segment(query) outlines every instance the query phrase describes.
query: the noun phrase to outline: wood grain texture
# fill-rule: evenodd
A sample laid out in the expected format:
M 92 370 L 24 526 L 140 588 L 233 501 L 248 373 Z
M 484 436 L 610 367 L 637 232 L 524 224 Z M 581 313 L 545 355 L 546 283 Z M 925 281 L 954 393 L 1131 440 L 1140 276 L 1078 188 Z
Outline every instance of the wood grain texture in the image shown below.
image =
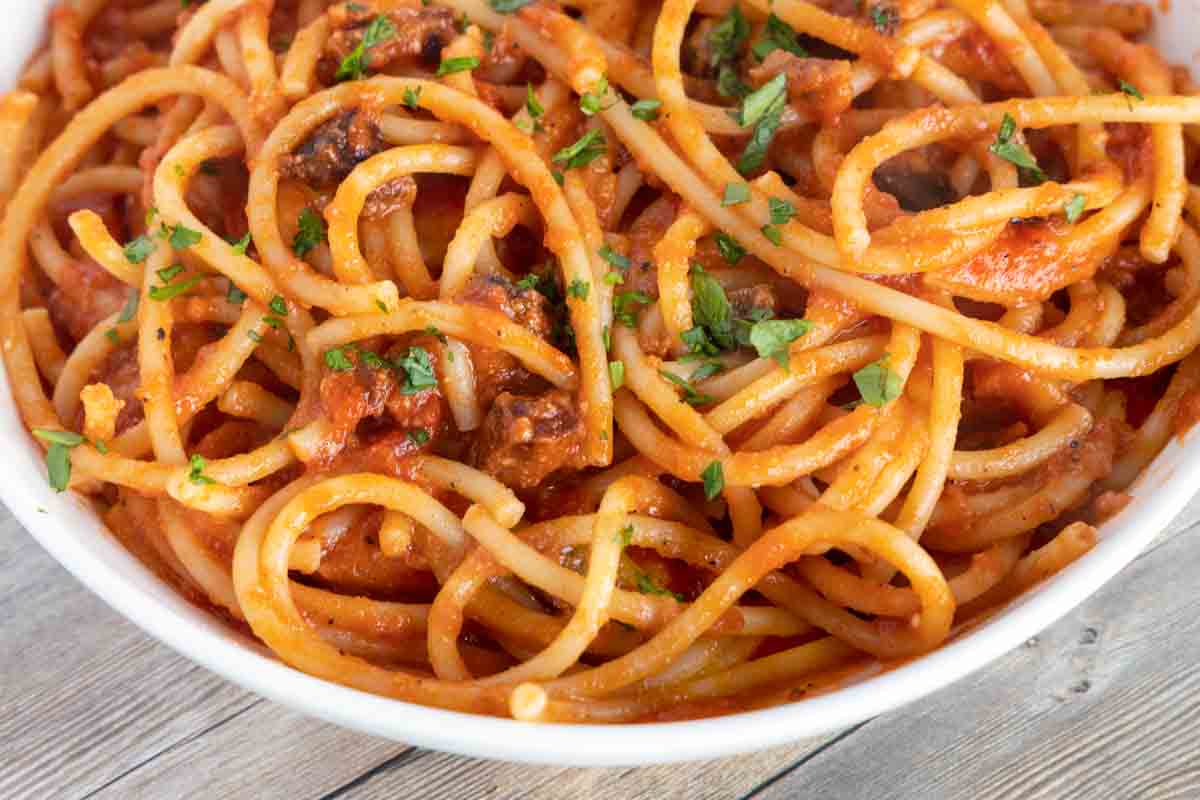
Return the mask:
M 1200 738 L 1192 733 L 1200 702 L 1200 600 L 1195 589 L 1200 563 L 1200 499 L 1196 500 L 1147 552 L 1093 599 L 1038 639 L 975 676 L 906 708 L 832 736 L 748 755 L 692 764 L 624 770 L 539 768 L 447 756 L 343 731 L 246 694 L 150 640 L 75 582 L 0 509 L 0 798 L 254 798 L 529 797 L 790 797 L 1049 798 L 1200 797 Z
M 1143 556 L 1081 609 L 984 671 L 917 704 L 871 721 L 850 739 L 819 754 L 800 769 L 788 772 L 754 795 L 762 800 L 807 797 L 935 798 L 973 800 L 996 798 L 1200 798 L 1200 740 L 1195 731 L 1200 709 L 1200 597 L 1195 590 L 1200 569 L 1200 527 L 1194 527 Z

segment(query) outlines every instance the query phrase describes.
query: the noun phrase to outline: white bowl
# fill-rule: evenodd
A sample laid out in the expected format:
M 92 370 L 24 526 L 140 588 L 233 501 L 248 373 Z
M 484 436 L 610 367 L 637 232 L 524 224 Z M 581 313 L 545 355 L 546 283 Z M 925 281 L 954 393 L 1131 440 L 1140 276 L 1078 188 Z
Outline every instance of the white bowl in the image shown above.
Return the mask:
M 1200 439 L 1192 435 L 1184 446 L 1173 441 L 1134 486 L 1135 501 L 1101 529 L 1101 540 L 1092 551 L 1058 575 L 1024 595 L 985 624 L 932 653 L 886 673 L 812 699 L 770 709 L 696 721 L 634 725 L 544 725 L 445 711 L 375 696 L 310 677 L 275 660 L 268 652 L 188 603 L 150 573 L 118 544 L 85 501 L 70 494 L 56 495 L 47 485 L 42 453 L 21 424 L 4 375 L 0 392 L 0 441 L 12 443 L 7 457 L 0 461 L 0 498 L 45 549 L 91 590 L 138 626 L 185 656 L 245 688 L 290 707 L 346 727 L 408 743 L 466 755 L 545 764 L 589 766 L 639 765 L 723 756 L 755 750 L 837 730 L 922 698 L 1000 657 L 1069 612 L 1125 566 L 1173 519 L 1200 485 Z M 21 14 L 10 15 L 0 34 L 0 85 L 8 86 L 42 35 L 45 14 L 55 0 L 28 0 Z M 1191 64 L 1193 27 L 1188 23 L 1200 0 L 1178 0 L 1159 20 L 1156 43 L 1180 64 Z

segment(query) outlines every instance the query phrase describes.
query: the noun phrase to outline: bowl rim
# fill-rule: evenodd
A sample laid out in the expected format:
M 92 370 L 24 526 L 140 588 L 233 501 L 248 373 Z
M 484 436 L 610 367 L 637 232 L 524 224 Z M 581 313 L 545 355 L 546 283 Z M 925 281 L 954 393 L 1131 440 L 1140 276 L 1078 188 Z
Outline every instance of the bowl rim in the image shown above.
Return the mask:
M 794 703 L 698 720 L 627 724 L 575 724 L 531 723 L 434 708 L 371 694 L 316 678 L 284 664 L 161 581 L 114 538 L 85 498 L 72 493 L 56 494 L 47 485 L 42 453 L 17 415 L 4 368 L 0 364 L 0 439 L 25 444 L 0 462 L 0 499 L 42 547 L 89 589 L 127 619 L 180 654 L 244 688 L 296 710 L 354 730 L 428 748 L 476 757 L 559 766 L 635 766 L 731 756 L 835 731 L 913 702 L 970 674 L 1033 637 L 1081 603 L 1134 558 L 1193 497 L 1189 476 L 1200 471 L 1200 444 L 1172 441 L 1131 487 L 1136 500 L 1101 527 L 1100 540 L 1092 550 L 1058 574 L 1027 591 L 994 616 L 931 653 L 837 689 Z
M 691 721 L 609 725 L 532 723 L 438 709 L 366 693 L 304 674 L 271 656 L 267 648 L 238 633 L 158 579 L 113 537 L 86 499 L 72 493 L 56 494 L 47 485 L 43 453 L 25 428 L 16 409 L 5 365 L 0 359 L 0 441 L 12 443 L 0 463 L 0 500 L 39 544 L 86 587 L 129 621 L 179 654 L 238 685 L 292 709 L 361 732 L 419 746 L 469 756 L 557 766 L 639 766 L 735 755 L 836 731 L 920 699 L 959 680 L 1019 646 L 1071 611 L 1134 559 L 1193 498 L 1192 475 L 1200 475 L 1200 441 L 1173 439 L 1130 488 L 1135 500 L 1101 527 L 1097 546 L 1061 572 L 1018 597 L 992 617 L 929 654 L 821 695 L 775 707 Z M 52 0 L 32 3 L 25 21 L 5 30 L 11 47 L 0 51 L 0 84 L 7 85 L 45 30 L 45 14 Z M 1191 53 L 1188 26 L 1157 26 L 1155 35 L 1169 52 Z

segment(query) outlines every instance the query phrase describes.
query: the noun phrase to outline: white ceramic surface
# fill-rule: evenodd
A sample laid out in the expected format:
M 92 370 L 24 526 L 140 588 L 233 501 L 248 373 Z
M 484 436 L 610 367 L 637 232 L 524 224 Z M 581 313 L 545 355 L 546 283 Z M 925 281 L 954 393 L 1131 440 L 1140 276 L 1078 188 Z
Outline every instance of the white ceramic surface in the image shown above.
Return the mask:
M 988 623 L 939 650 L 893 671 L 797 704 L 699 721 L 638 725 L 596 726 L 537 725 L 439 710 L 378 697 L 318 680 L 275 661 L 263 648 L 234 633 L 182 599 L 148 572 L 114 540 L 85 501 L 72 495 L 55 495 L 47 485 L 42 454 L 18 419 L 5 374 L 0 392 L 0 439 L 8 455 L 0 461 L 0 498 L 35 538 L 78 579 L 124 616 L 180 653 L 245 688 L 306 713 L 357 730 L 413 744 L 467 755 L 526 762 L 584 766 L 635 765 L 714 757 L 755 750 L 843 728 L 921 698 L 996 659 L 1066 614 L 1125 566 L 1168 524 L 1200 487 L 1200 436 L 1193 432 L 1182 446 L 1174 441 L 1134 486 L 1135 502 L 1102 529 L 1098 547 L 1063 572 L 1022 597 Z M 21 11 L 0 24 L 0 86 L 10 86 L 21 64 L 39 39 L 52 0 L 23 0 Z M 1196 15 L 1200 12 L 1200 0 L 1175 0 L 1169 13 L 1159 16 L 1156 41 L 1175 61 L 1192 67 Z

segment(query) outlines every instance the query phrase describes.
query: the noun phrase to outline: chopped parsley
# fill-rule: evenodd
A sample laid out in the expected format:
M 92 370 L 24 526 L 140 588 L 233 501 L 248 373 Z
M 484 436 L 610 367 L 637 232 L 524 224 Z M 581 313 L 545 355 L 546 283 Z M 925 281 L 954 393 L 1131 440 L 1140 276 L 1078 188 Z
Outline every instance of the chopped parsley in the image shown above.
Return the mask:
M 754 126 L 750 138 L 738 162 L 737 169 L 743 174 L 749 174 L 760 168 L 765 160 L 771 142 L 782 120 L 783 111 L 786 104 L 786 75 L 781 73 L 745 98 L 739 110 L 731 116 L 743 127 Z
M 754 44 L 751 49 L 757 60 L 761 62 L 772 52 L 778 48 L 802 58 L 807 57 L 808 53 L 799 43 L 796 32 L 785 22 L 772 12 L 768 17 L 765 25 L 763 38 Z
M 240 305 L 245 301 L 247 297 L 246 293 L 239 288 L 231 281 L 229 281 L 229 288 L 227 292 L 226 298 L 229 303 L 236 305 Z
M 631 264 L 630 259 L 626 256 L 612 249 L 608 244 L 605 244 L 598 249 L 598 255 L 609 264 L 623 271 L 628 269 Z
M 51 444 L 57 444 L 72 448 L 84 443 L 87 440 L 81 435 L 71 431 L 41 428 L 35 428 L 32 432 L 36 438 Z
M 1064 209 L 1064 213 L 1066 220 L 1070 223 L 1075 223 L 1086 208 L 1086 196 L 1080 193 L 1076 193 L 1066 205 Z
M 763 226 L 760 230 L 763 235 L 775 246 L 780 246 L 782 243 L 782 234 L 777 225 L 768 224 Z
M 533 0 L 489 0 L 489 4 L 494 11 L 503 14 L 510 14 L 520 9 L 529 4 Z
M 430 440 L 431 436 L 428 430 L 422 428 L 408 431 L 406 435 L 407 439 L 418 446 L 421 446 L 425 444 Z
M 726 262 L 732 265 L 736 264 L 746 255 L 746 251 L 735 238 L 723 232 L 718 231 L 714 236 L 715 243 L 719 252 Z
M 719 69 L 716 87 L 718 94 L 724 97 L 733 97 L 740 98 L 745 96 L 752 90 L 742 80 L 736 68 L 731 64 L 722 64 Z
M 786 75 L 780 73 L 744 99 L 734 118 L 743 127 L 749 127 L 755 125 L 767 115 L 776 106 L 782 107 L 783 101 L 786 96 Z
M 292 247 L 293 251 L 298 257 L 302 257 L 326 240 L 327 234 L 324 220 L 311 209 L 305 208 L 301 213 L 298 219 L 298 229 L 293 239 Z
M 709 500 L 715 499 L 724 489 L 725 481 L 721 462 L 714 460 L 708 464 L 701 474 L 701 478 L 703 482 L 705 497 Z
M 558 151 L 553 157 L 553 162 L 563 164 L 567 170 L 585 166 L 606 152 L 607 144 L 603 132 L 599 129 L 590 129 L 574 143 Z
M 159 236 L 167 239 L 171 247 L 177 250 L 189 248 L 200 242 L 202 238 L 201 232 L 190 229 L 181 224 L 170 226 L 163 224 L 160 229 Z
M 682 398 L 685 403 L 694 406 L 706 405 L 713 402 L 715 398 L 707 394 L 699 392 L 691 382 L 667 370 L 660 370 L 659 373 L 662 377 L 682 390 Z M 695 380 L 701 380 L 697 376 Z M 701 369 L 706 369 L 707 365 Z
M 527 90 L 524 108 L 530 119 L 529 124 L 523 124 L 523 121 L 518 121 L 518 127 L 525 131 L 526 133 L 530 133 L 542 130 L 542 124 L 537 120 L 544 115 L 545 111 L 543 106 L 535 94 L 533 88 L 532 84 L 527 82 Z
M 34 436 L 50 444 L 46 457 L 49 485 L 57 492 L 63 492 L 68 487 L 71 473 L 70 450 L 86 441 L 80 434 L 68 431 L 40 428 L 35 428 L 32 432 Z
M 418 110 L 420 106 L 420 98 L 422 87 L 419 86 L 415 87 L 410 86 L 405 88 L 402 99 L 405 106 L 411 110 Z
M 710 340 L 721 350 L 732 350 L 737 346 L 733 330 L 733 314 L 732 307 L 721 285 L 702 268 L 694 264 L 691 274 L 692 302 L 692 312 L 695 326 L 701 328 Z
M 625 367 L 624 362 L 619 361 L 609 361 L 608 368 L 611 384 L 614 391 L 620 388 L 624 385 Z
M 197 274 L 179 281 L 170 282 L 184 269 L 182 265 L 178 264 L 159 270 L 155 273 L 164 284 L 151 287 L 148 293 L 151 300 L 158 301 L 166 301 L 185 294 L 197 285 L 202 280 L 203 276 Z
M 382 14 L 375 17 L 367 27 L 361 40 L 351 53 L 342 60 L 335 74 L 335 80 L 339 82 L 350 80 L 357 80 L 363 78 L 370 64 L 370 51 L 379 44 L 395 36 L 397 32 L 395 26 L 387 16 Z
M 202 485 L 210 485 L 216 482 L 213 479 L 203 474 L 206 465 L 206 461 L 200 454 L 194 454 L 190 457 L 189 466 L 189 481 L 195 484 Z
M 154 252 L 157 246 L 154 241 L 150 237 L 143 234 L 126 244 L 123 250 L 126 259 L 131 263 L 137 264 L 142 263 Z
M 348 371 L 354 368 L 354 363 L 347 355 L 344 348 L 337 347 L 326 350 L 323 356 L 324 362 L 327 368 L 336 372 Z
M 631 112 L 635 118 L 647 122 L 653 121 L 658 118 L 661 105 L 661 101 L 657 99 L 643 99 L 634 103 L 631 108 Z
M 638 591 L 644 594 L 667 596 L 671 597 L 678 602 L 684 602 L 685 598 L 681 595 L 658 585 L 649 575 L 640 571 L 636 575 L 635 580 Z
M 635 531 L 632 524 L 627 524 L 618 531 L 617 536 L 617 542 L 622 546 L 629 546 L 632 542 L 633 536 Z
M 708 43 L 712 53 L 710 67 L 717 68 L 723 63 L 735 60 L 742 46 L 750 34 L 750 27 L 743 15 L 738 4 L 734 2 L 729 13 L 716 25 L 711 30 L 708 37 Z
M 568 297 L 576 298 L 581 300 L 585 300 L 589 297 L 590 283 L 577 279 L 571 281 L 567 288 L 566 293 Z
M 750 190 L 749 185 L 744 183 L 729 183 L 725 185 L 722 201 L 722 206 L 726 207 L 748 202 L 750 198 Z
M 129 322 L 134 318 L 137 312 L 139 304 L 139 295 L 137 291 L 132 291 L 118 318 L 119 323 Z
M 604 98 L 608 91 L 609 85 L 606 77 L 602 76 L 595 84 L 592 91 L 582 95 L 580 102 L 580 109 L 586 115 L 593 115 L 608 108 L 601 105 Z
M 899 374 L 889 368 L 890 354 L 885 354 L 882 358 L 860 369 L 852 375 L 864 403 L 877 407 L 881 407 L 901 396 L 902 382 Z
M 1139 100 L 1145 100 L 1144 96 L 1140 90 L 1134 85 L 1122 79 L 1118 81 L 1118 86 L 1121 92 L 1127 96 Z
M 756 322 L 750 330 L 749 340 L 759 356 L 765 358 L 773 358 L 782 366 L 788 366 L 788 347 L 791 342 L 805 335 L 811 328 L 811 323 L 807 320 L 802 319 L 780 320 L 772 319 Z
M 637 323 L 637 317 L 640 310 L 639 306 L 651 303 L 651 298 L 644 292 L 634 290 L 615 293 L 613 301 L 613 315 L 614 321 L 627 327 L 635 327 Z
M 990 152 L 1022 169 L 1036 184 L 1046 181 L 1046 176 L 1039 166 L 1036 160 L 1026 147 L 1015 140 L 1016 126 L 1015 119 L 1009 114 L 1005 112 L 995 140 L 988 148 Z
M 248 248 L 252 240 L 251 235 L 248 231 L 241 239 L 231 243 L 234 252 L 238 255 L 246 255 Z
M 437 77 L 476 69 L 480 64 L 480 59 L 473 56 L 465 56 L 446 59 L 441 62 L 436 72 Z
M 782 225 L 790 221 L 796 213 L 794 206 L 786 200 L 774 197 L 769 197 L 769 203 L 770 223 L 776 225 Z
M 168 267 L 163 268 L 156 271 L 156 276 L 165 283 L 168 282 L 185 270 L 184 265 L 176 263 Z
M 895 25 L 899 20 L 899 16 L 896 10 L 884 4 L 879 4 L 871 7 L 870 12 L 870 17 L 875 30 L 880 33 L 888 33 Z
M 437 381 L 429 353 L 418 345 L 410 348 L 405 355 L 396 361 L 396 367 L 405 373 L 405 379 L 401 386 L 401 393 L 407 395 L 416 394 L 425 390 L 437 387 Z
M 269 309 L 275 313 L 282 316 L 286 316 L 288 312 L 285 299 L 280 295 L 275 295 L 270 301 L 268 305 Z

